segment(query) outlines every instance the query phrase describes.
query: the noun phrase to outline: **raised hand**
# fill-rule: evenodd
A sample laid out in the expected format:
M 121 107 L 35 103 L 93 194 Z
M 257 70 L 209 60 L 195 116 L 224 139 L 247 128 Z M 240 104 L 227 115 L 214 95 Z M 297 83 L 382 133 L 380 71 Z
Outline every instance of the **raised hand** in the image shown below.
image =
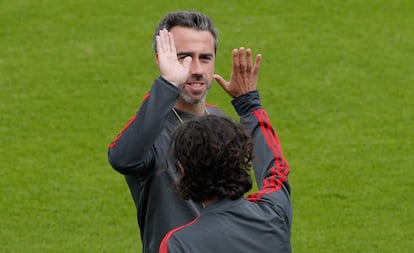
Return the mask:
M 232 53 L 233 62 L 233 66 L 230 80 L 229 82 L 225 81 L 223 77 L 217 74 L 213 75 L 214 78 L 227 93 L 233 98 L 237 97 L 244 94 L 257 89 L 257 85 L 258 75 L 260 64 L 262 57 L 260 53 L 256 57 L 254 65 L 253 64 L 252 56 L 252 52 L 250 48 L 246 50 L 242 47 L 239 49 L 234 49 Z
M 162 29 L 156 37 L 157 45 L 157 63 L 161 76 L 168 81 L 176 86 L 185 83 L 188 77 L 189 69 L 192 59 L 190 56 L 186 57 L 181 63 L 178 61 L 176 49 L 173 37 L 171 33 L 165 29 Z

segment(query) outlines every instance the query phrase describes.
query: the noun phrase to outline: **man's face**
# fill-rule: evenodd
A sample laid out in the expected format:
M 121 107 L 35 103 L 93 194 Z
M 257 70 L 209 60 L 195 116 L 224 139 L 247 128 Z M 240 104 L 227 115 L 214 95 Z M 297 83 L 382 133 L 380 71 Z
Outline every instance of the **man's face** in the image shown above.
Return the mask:
M 176 48 L 178 60 L 182 62 L 185 57 L 190 56 L 193 58 L 189 70 L 187 82 L 179 86 L 181 93 L 181 97 L 186 103 L 195 104 L 205 101 L 206 95 L 212 84 L 215 64 L 215 48 L 213 35 L 208 31 L 200 31 L 193 29 L 179 26 L 175 26 L 170 31 L 173 36 Z

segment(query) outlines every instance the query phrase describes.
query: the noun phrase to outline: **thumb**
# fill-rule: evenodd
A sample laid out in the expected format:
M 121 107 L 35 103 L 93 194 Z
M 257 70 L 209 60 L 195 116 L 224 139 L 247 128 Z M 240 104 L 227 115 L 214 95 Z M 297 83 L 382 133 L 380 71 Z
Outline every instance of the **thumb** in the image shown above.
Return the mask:
M 223 77 L 217 74 L 214 74 L 213 77 L 222 88 L 226 90 L 226 89 L 228 85 L 228 84 L 224 79 Z

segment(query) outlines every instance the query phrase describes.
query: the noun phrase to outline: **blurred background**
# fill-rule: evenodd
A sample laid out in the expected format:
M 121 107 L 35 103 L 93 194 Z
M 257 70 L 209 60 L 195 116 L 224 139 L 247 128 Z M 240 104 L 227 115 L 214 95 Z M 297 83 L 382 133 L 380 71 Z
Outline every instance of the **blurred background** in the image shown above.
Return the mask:
M 294 208 L 294 223 L 292 229 L 293 252 L 414 252 L 414 222 L 413 215 L 414 169 L 414 2 L 409 0 L 279 1 L 175 1 L 43 0 L 0 0 L 0 205 L 0 252 L 140 252 L 141 248 L 134 206 L 123 176 L 112 170 L 107 161 L 107 147 L 110 142 L 134 114 L 158 73 L 152 49 L 152 35 L 158 22 L 167 12 L 184 9 L 201 11 L 212 18 L 219 32 L 219 43 L 216 72 L 228 79 L 231 72 L 231 49 L 243 46 L 263 55 L 258 87 L 263 103 L 278 133 L 291 170 L 290 178 Z M 219 106 L 230 116 L 237 117 L 227 96 L 216 83 L 208 95 L 208 102 Z

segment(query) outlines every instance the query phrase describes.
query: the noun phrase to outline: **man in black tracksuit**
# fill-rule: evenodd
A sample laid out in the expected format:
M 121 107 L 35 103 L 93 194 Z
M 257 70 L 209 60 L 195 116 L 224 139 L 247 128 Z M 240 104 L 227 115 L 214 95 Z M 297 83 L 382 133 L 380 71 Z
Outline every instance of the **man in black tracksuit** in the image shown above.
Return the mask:
M 179 175 L 174 165 L 169 163 L 166 156 L 172 131 L 182 122 L 190 118 L 206 114 L 223 114 L 218 108 L 206 104 L 206 95 L 214 79 L 215 56 L 217 48 L 217 33 L 210 19 L 202 13 L 183 11 L 167 14 L 159 23 L 154 34 L 154 46 L 156 62 L 160 71 L 160 76 L 154 82 L 136 114 L 110 144 L 108 151 L 108 159 L 113 168 L 119 172 L 124 174 L 137 210 L 137 216 L 142 242 L 142 252 L 154 253 L 158 251 L 161 240 L 168 231 L 189 221 L 199 214 L 200 206 L 192 201 L 184 201 L 178 198 L 172 190 L 171 185 Z
M 256 84 L 261 56 L 256 56 L 256 62 L 251 61 L 251 50 L 242 48 L 233 50 L 233 69 L 231 79 L 228 83 L 219 75 L 214 74 L 214 66 L 217 47 L 217 33 L 213 27 L 210 19 L 204 15 L 196 12 L 182 11 L 168 14 L 159 24 L 154 35 L 154 44 L 157 65 L 160 71 L 160 77 L 156 79 L 136 114 L 110 144 L 108 151 L 108 159 L 113 168 L 124 175 L 136 206 L 138 223 L 140 228 L 143 252 L 158 252 L 162 238 L 172 229 L 187 223 L 199 215 L 202 206 L 192 201 L 184 201 L 175 194 L 171 186 L 180 175 L 179 171 L 167 158 L 167 150 L 170 142 L 171 134 L 178 125 L 190 118 L 210 114 L 223 115 L 219 109 L 206 103 L 206 95 L 214 79 L 218 82 L 223 89 L 233 98 L 237 97 L 248 92 L 243 85 Z

